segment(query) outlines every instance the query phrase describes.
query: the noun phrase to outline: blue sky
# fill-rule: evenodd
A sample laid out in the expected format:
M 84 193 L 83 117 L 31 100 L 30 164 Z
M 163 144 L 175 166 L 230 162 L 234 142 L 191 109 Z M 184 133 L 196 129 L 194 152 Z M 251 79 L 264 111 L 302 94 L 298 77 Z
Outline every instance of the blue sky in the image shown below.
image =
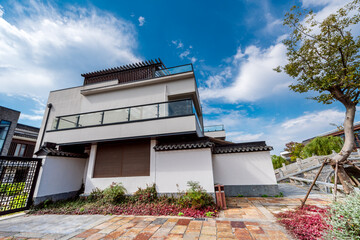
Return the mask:
M 281 42 L 290 31 L 282 26 L 283 15 L 295 4 L 314 9 L 321 19 L 345 3 L 339 0 L 263 1 L 182 1 L 177 3 L 168 1 L 62 1 L 43 2 L 37 1 L 0 1 L 0 105 L 22 111 L 20 122 L 39 127 L 49 91 L 57 89 L 81 85 L 82 81 L 81 73 L 117 66 L 147 59 L 160 58 L 169 67 L 192 62 L 195 70 L 205 117 L 205 125 L 224 124 L 228 139 L 238 142 L 266 140 L 269 145 L 274 146 L 273 154 L 278 154 L 288 141 L 300 141 L 335 128 L 329 123 L 342 124 L 344 116 L 344 109 L 340 104 L 324 105 L 307 99 L 311 94 L 300 94 L 289 91 L 288 86 L 293 80 L 285 75 L 274 72 L 272 68 L 286 63 L 285 48 Z

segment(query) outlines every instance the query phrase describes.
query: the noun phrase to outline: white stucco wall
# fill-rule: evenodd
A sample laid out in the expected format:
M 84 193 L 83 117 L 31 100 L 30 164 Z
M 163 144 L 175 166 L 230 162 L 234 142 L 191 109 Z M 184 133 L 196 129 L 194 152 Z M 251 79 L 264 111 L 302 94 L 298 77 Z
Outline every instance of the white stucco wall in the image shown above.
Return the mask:
M 110 186 L 113 182 L 117 183 L 121 182 L 127 190 L 129 194 L 131 194 L 137 191 L 138 187 L 145 188 L 147 184 L 150 185 L 155 182 L 155 153 L 153 149 L 155 145 L 156 141 L 151 139 L 150 150 L 151 148 L 150 157 L 150 176 L 124 177 L 99 178 L 93 178 L 93 174 L 96 154 L 97 144 L 92 144 L 89 159 L 87 173 L 85 188 L 85 194 L 89 194 L 93 189 L 98 188 L 102 190 Z
M 168 101 L 168 96 L 186 94 L 196 94 L 196 83 L 192 74 L 184 73 L 184 75 L 178 74 L 178 75 L 161 78 L 133 83 L 117 85 L 117 87 L 127 87 L 117 89 L 112 91 L 100 92 L 94 94 L 84 95 L 80 92 L 85 89 L 102 87 L 110 82 L 101 83 L 50 92 L 48 103 L 52 103 L 52 105 L 46 130 L 50 130 L 56 116 L 67 115 L 118 108 Z M 149 134 L 146 132 L 142 133 L 126 131 L 131 128 L 142 128 L 148 131 L 152 129 L 156 130 L 153 134 L 160 130 L 156 127 L 156 122 L 154 129 L 150 123 L 162 120 L 146 121 L 136 126 L 131 126 L 125 123 L 123 128 L 118 125 L 85 128 L 81 131 L 75 130 L 69 130 L 59 131 L 55 134 L 51 133 L 46 133 L 44 137 L 44 141 L 52 141 L 58 143 L 70 143 L 78 141 L 87 141 L 112 138 L 112 136 L 99 138 L 95 137 L 102 132 L 112 132 L 116 131 L 116 138 L 139 136 Z M 173 124 L 174 120 L 168 119 L 163 119 L 169 122 L 165 129 L 168 133 L 188 131 L 190 129 L 195 132 L 196 131 L 195 118 L 192 118 L 190 125 L 187 121 L 179 120 L 184 124 Z M 38 138 L 37 144 L 35 149 L 39 149 L 40 140 L 42 135 L 48 110 L 48 107 L 45 112 Z M 92 134 L 99 127 L 98 133 Z M 80 137 L 85 134 L 87 137 Z M 164 122 L 159 124 L 164 126 Z M 154 82 L 149 84 L 150 80 Z M 102 135 L 108 135 L 107 133 Z
M 213 173 L 212 166 L 211 152 L 210 148 L 206 148 L 202 149 L 183 150 L 167 151 L 163 151 L 155 152 L 156 164 L 156 183 L 159 193 L 177 193 L 178 191 L 177 184 L 181 191 L 188 189 L 187 182 L 190 181 L 198 181 L 203 188 L 208 192 L 213 193 L 214 191 Z
M 41 169 L 39 175 L 37 186 L 35 190 L 34 197 L 41 197 L 46 196 L 77 191 L 80 189 L 83 182 L 83 176 L 85 168 L 86 159 L 80 158 L 72 158 L 60 157 L 48 156 L 43 159 L 43 164 Z
M 277 184 L 276 180 L 275 175 L 273 168 L 269 151 L 263 151 L 259 152 L 247 152 L 239 153 L 217 154 L 213 154 L 214 180 L 215 184 L 230 185 L 266 185 Z
M 173 134 L 181 132 L 196 132 L 196 117 L 192 115 L 190 116 L 183 116 L 172 118 L 162 119 L 158 119 L 151 121 L 147 121 L 133 122 L 103 126 L 84 128 L 47 132 L 43 141 L 54 142 L 58 144 L 71 143 L 91 142 L 114 139 L 125 138 L 129 138 L 139 136 L 151 136 L 165 134 Z

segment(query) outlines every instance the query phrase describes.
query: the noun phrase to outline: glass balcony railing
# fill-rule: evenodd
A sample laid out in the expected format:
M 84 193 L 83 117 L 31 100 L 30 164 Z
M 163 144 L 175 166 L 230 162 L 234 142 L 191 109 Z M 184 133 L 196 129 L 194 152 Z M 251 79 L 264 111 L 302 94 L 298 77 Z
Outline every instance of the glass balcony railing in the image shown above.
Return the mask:
M 220 131 L 224 131 L 224 125 L 214 125 L 210 126 L 205 126 L 204 128 L 204 132 L 209 132 Z
M 155 71 L 155 77 L 161 77 L 166 76 L 183 73 L 188 72 L 189 72 L 193 71 L 193 67 L 192 64 L 187 64 L 185 65 L 184 65 L 168 68 Z
M 52 130 L 58 130 L 79 128 L 93 126 L 97 126 L 113 124 L 136 121 L 157 119 L 171 117 L 191 115 L 194 114 L 199 125 L 201 127 L 199 119 L 192 100 L 190 98 L 185 100 L 180 100 L 160 103 L 137 106 L 93 112 L 71 115 L 56 117 L 52 125 Z

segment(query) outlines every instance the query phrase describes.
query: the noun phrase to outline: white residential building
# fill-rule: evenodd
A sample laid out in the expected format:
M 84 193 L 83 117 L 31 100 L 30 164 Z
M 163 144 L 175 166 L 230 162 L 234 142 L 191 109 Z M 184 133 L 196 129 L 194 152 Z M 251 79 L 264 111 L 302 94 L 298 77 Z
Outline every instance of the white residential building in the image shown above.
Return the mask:
M 89 193 L 95 188 L 105 189 L 113 182 L 122 182 L 130 194 L 140 187 L 144 188 L 148 184 L 155 183 L 159 193 L 176 193 L 187 188 L 187 181 L 198 181 L 208 193 L 214 193 L 214 183 L 225 185 L 225 192 L 228 196 L 245 195 L 253 196 L 268 195 L 276 195 L 278 191 L 270 157 L 271 148 L 263 142 L 243 143 L 237 144 L 225 141 L 224 131 L 213 134 L 204 132 L 202 110 L 192 64 L 170 68 L 166 68 L 160 60 L 143 62 L 100 71 L 83 74 L 84 82 L 83 86 L 53 91 L 49 94 L 48 103 L 38 138 L 36 155 L 44 159 L 42 168 L 35 193 L 36 201 L 42 201 L 48 198 L 59 199 L 75 195 L 83 184 L 85 193 Z

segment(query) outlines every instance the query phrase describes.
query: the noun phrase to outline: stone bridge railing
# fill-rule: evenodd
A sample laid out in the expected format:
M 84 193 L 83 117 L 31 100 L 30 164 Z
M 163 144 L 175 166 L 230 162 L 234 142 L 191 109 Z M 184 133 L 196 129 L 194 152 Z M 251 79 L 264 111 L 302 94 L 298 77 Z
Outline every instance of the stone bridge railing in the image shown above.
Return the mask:
M 289 178 L 290 177 L 296 176 L 301 174 L 305 176 L 307 172 L 311 172 L 318 168 L 319 168 L 323 161 L 325 157 L 330 157 L 331 155 L 329 156 L 313 156 L 306 159 L 297 159 L 297 161 L 291 164 L 285 166 L 284 162 L 282 167 L 274 170 L 275 172 L 276 178 L 278 182 Z M 359 162 L 360 165 L 360 150 L 357 151 L 359 152 L 355 152 L 350 155 L 349 160 L 354 160 Z

